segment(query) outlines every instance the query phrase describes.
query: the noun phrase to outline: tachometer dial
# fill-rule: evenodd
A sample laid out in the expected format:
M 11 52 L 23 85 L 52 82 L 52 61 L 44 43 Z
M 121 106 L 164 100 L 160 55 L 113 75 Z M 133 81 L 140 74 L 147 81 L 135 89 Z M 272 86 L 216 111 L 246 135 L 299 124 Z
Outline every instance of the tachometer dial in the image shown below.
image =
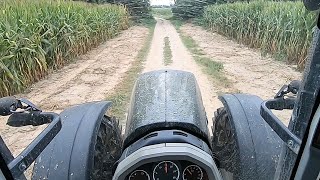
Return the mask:
M 135 170 L 134 173 L 133 171 L 129 177 L 129 180 L 150 180 L 150 176 L 149 175 L 146 171 L 142 170 Z
M 203 173 L 200 167 L 196 165 L 190 165 L 186 167 L 183 172 L 183 180 L 202 180 L 203 176 Z
M 153 179 L 156 180 L 177 180 L 179 179 L 179 175 L 180 173 L 177 165 L 174 163 L 170 161 L 162 161 L 154 168 L 153 175 Z

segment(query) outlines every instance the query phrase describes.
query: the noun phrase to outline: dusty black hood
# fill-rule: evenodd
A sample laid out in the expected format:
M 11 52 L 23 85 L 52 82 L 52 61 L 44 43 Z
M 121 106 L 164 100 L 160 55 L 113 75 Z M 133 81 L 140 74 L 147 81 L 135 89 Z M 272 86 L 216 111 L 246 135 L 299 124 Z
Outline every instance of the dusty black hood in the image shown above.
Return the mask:
M 131 100 L 131 104 L 128 112 L 128 116 L 126 126 L 124 146 L 128 146 L 134 141 L 153 131 L 165 129 L 178 129 L 186 131 L 197 136 L 207 142 L 209 136 L 207 124 L 208 124 L 204 107 L 202 102 L 201 95 L 197 82 L 193 74 L 185 71 L 169 70 L 160 70 L 142 74 L 137 80 L 133 89 Z

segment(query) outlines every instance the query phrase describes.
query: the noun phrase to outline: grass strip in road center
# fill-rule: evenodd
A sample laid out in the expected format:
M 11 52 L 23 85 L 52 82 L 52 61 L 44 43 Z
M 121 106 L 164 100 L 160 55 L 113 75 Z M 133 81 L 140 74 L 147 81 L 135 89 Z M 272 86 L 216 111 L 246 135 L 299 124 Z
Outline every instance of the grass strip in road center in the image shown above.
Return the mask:
M 172 59 L 172 50 L 171 50 L 169 37 L 165 37 L 164 40 L 164 48 L 163 53 L 164 59 L 164 63 L 166 66 L 172 63 L 173 62 Z

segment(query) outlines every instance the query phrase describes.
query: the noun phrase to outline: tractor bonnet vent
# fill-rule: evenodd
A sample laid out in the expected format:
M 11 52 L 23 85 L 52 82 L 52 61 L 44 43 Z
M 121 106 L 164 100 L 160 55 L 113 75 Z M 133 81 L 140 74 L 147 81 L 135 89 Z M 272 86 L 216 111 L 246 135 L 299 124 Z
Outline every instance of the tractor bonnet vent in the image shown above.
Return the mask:
M 185 133 L 180 131 L 173 131 L 173 135 L 178 135 L 187 137 L 189 136 Z
M 148 135 L 144 138 L 146 140 L 147 139 L 158 136 L 158 133 L 152 133 Z

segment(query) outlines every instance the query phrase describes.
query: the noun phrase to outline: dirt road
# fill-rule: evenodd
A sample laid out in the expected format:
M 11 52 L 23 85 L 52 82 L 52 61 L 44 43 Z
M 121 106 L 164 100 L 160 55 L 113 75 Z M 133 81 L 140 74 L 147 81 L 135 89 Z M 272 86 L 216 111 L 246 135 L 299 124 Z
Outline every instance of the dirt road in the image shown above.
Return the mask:
M 192 37 L 198 44 L 206 54 L 207 54 L 215 61 L 223 63 L 225 72 L 229 80 L 231 80 L 234 87 L 244 93 L 256 94 L 257 95 L 264 99 L 268 98 L 272 98 L 282 85 L 296 79 L 301 79 L 301 73 L 295 70 L 293 65 L 291 66 L 275 60 L 272 58 L 266 57 L 262 57 L 259 50 L 249 48 L 244 45 L 241 45 L 218 34 L 209 32 L 204 30 L 200 27 L 187 24 L 181 28 L 182 32 Z
M 286 64 L 269 57 L 262 56 L 260 51 L 256 49 L 252 49 L 238 43 L 216 33 L 209 32 L 202 29 L 201 27 L 190 24 L 186 24 L 180 29 L 184 34 L 191 36 L 208 56 L 215 61 L 224 63 L 224 73 L 231 82 L 233 89 L 237 89 L 239 92 L 257 95 L 263 99 L 272 99 L 274 96 L 283 85 L 288 83 L 293 80 L 300 80 L 302 75 L 301 73 L 295 70 L 295 66 Z M 276 111 L 274 112 L 287 126 L 291 115 L 291 111 Z
M 157 19 L 157 24 L 155 30 L 155 35 L 154 35 L 150 52 L 146 62 L 144 72 L 161 69 L 171 69 L 182 70 L 192 72 L 195 76 L 197 80 L 201 90 L 202 98 L 207 114 L 208 118 L 212 117 L 213 114 L 216 108 L 221 107 L 221 104 L 217 97 L 217 92 L 221 91 L 221 88 L 216 86 L 212 85 L 207 75 L 202 72 L 201 68 L 197 65 L 192 56 L 192 55 L 183 44 L 179 35 L 179 34 L 172 24 L 167 20 L 161 19 Z M 166 67 L 164 64 L 163 56 L 164 38 L 169 37 L 170 44 L 172 52 L 172 63 Z
M 191 37 L 195 40 L 205 54 L 213 60 L 218 62 L 222 62 L 224 66 L 224 73 L 231 82 L 232 88 L 226 88 L 222 87 L 218 84 L 214 84 L 209 79 L 208 75 L 204 74 L 200 67 L 196 63 L 191 54 L 182 43 L 179 34 L 169 21 L 159 18 L 156 26 L 151 49 L 145 67 L 144 72 L 159 69 L 175 69 L 189 71 L 193 73 L 198 81 L 202 95 L 202 99 L 206 110 L 209 121 L 209 126 L 211 126 L 211 119 L 215 110 L 223 105 L 217 98 L 218 94 L 230 92 L 230 89 L 245 93 L 254 94 L 259 96 L 264 99 L 272 98 L 275 94 L 283 85 L 295 79 L 300 79 L 301 74 L 289 66 L 282 62 L 278 62 L 271 58 L 266 57 L 262 57 L 258 51 L 246 47 L 217 34 L 206 31 L 200 27 L 189 24 L 184 25 L 181 29 L 182 33 Z M 164 65 L 163 57 L 164 37 L 169 37 L 172 51 L 173 63 L 168 66 Z M 276 113 L 287 123 L 290 112 L 285 113 Z

